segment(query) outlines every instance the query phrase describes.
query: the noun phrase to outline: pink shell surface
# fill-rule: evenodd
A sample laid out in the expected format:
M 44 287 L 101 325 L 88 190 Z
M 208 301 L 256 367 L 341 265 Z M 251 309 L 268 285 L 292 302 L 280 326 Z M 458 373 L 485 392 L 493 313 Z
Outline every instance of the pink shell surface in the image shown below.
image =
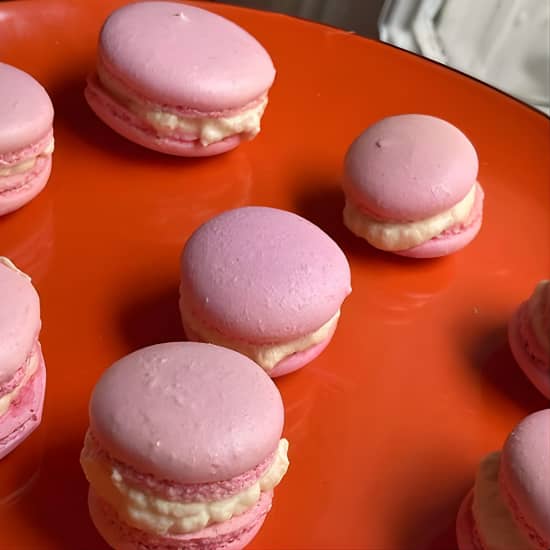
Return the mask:
M 30 75 L 10 65 L 0 63 L 0 155 L 4 153 L 12 153 L 42 139 L 47 133 L 51 131 L 54 113 L 52 103 L 45 89 Z
M 507 494 L 514 504 L 513 508 L 520 513 L 524 522 L 533 529 L 544 542 L 544 548 L 550 548 L 550 409 L 544 409 L 528 416 L 512 431 L 503 447 L 499 480 L 503 488 L 503 493 Z
M 101 446 L 115 459 L 141 472 L 179 483 L 200 483 L 227 480 L 255 467 L 276 450 L 282 432 L 284 411 L 279 391 L 265 372 L 249 359 L 231 350 L 207 344 L 183 342 L 156 345 L 139 350 L 118 361 L 102 375 L 94 390 L 90 405 L 90 428 Z
M 408 221 L 421 220 L 449 209 L 466 196 L 477 178 L 478 160 L 474 147 L 462 132 L 446 121 L 429 115 L 407 114 L 385 118 L 366 129 L 350 146 L 345 159 L 344 191 L 349 198 L 360 207 L 381 220 Z
M 543 351 L 538 344 L 529 322 L 529 316 L 527 302 L 523 302 L 513 315 L 508 325 L 508 338 L 511 350 L 516 361 L 524 373 L 535 387 L 548 399 L 550 399 L 550 358 L 546 358 L 546 364 L 536 357 L 543 357 Z M 523 328 L 525 336 L 521 334 Z
M 181 303 L 207 325 L 232 338 L 259 344 L 289 341 L 317 330 L 337 312 L 345 298 L 351 292 L 349 263 L 337 244 L 317 226 L 293 213 L 268 207 L 243 207 L 222 213 L 198 228 L 185 245 L 181 260 Z
M 13 401 L 5 414 L 0 417 L 0 460 L 12 451 L 26 439 L 40 424 L 42 416 L 46 382 L 46 372 L 43 357 L 38 345 L 39 361 L 39 365 L 35 373 L 21 390 L 17 398 Z
M 484 550 L 475 535 L 475 521 L 472 514 L 473 494 L 473 490 L 470 490 L 462 502 L 457 516 L 456 527 L 456 532 L 457 542 L 459 550 Z
M 39 297 L 31 282 L 22 274 L 0 263 L 0 385 L 6 383 L 24 363 L 32 350 L 40 328 L 40 308 Z
M 163 536 L 150 534 L 123 524 L 114 511 L 90 489 L 88 499 L 88 504 L 92 520 L 98 531 L 112 547 L 120 550 L 242 550 L 255 536 L 261 527 L 271 507 L 272 497 L 272 492 L 263 493 L 254 507 L 242 514 L 227 521 L 209 526 L 197 532 L 184 535 Z
M 276 73 L 270 57 L 254 37 L 232 22 L 205 10 L 176 2 L 139 2 L 124 6 L 111 14 L 103 26 L 99 42 L 99 54 L 107 69 L 130 89 L 155 102 L 175 106 L 181 106 L 203 112 L 220 111 L 241 107 L 260 96 L 272 85 Z

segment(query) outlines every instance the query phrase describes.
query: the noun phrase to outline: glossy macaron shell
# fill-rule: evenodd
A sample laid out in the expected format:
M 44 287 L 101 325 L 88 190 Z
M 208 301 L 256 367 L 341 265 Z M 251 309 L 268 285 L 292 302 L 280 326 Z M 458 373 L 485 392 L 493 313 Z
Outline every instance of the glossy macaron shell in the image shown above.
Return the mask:
M 270 343 L 286 341 L 315 331 L 333 317 L 350 291 L 350 269 L 345 255 L 336 243 L 317 226 L 293 213 L 268 207 L 244 207 L 225 212 L 202 225 L 186 243 L 181 260 L 181 293 L 183 306 L 190 309 L 206 325 L 234 338 L 256 343 Z
M 550 544 L 550 409 L 545 409 L 531 414 L 514 429 L 508 438 L 502 451 L 500 480 L 502 485 L 519 510 L 524 519 L 546 542 Z
M 257 466 L 274 452 L 281 437 L 284 413 L 280 394 L 268 375 L 249 359 L 231 350 L 208 344 L 181 342 L 156 345 L 136 351 L 117 362 L 104 373 L 95 387 L 90 404 L 90 427 L 102 447 L 115 459 L 141 472 L 185 484 L 228 480 Z
M 7 382 L 24 363 L 26 359 L 31 352 L 40 328 L 40 308 L 39 297 L 29 278 L 20 272 L 0 262 L 0 384 Z
M 111 14 L 102 28 L 99 44 L 99 53 L 101 61 L 109 72 L 130 89 L 144 98 L 162 104 L 177 106 L 202 113 L 221 112 L 242 107 L 261 96 L 273 83 L 275 72 L 270 56 L 254 37 L 232 22 L 213 13 L 189 5 L 172 2 L 139 2 L 124 6 Z
M 51 131 L 54 113 L 52 103 L 46 91 L 32 76 L 17 68 L 0 62 L 0 155 L 13 153 L 30 145 L 43 138 Z
M 344 189 L 347 196 L 361 208 L 380 220 L 409 221 L 422 220 L 447 210 L 462 200 L 476 182 L 478 170 L 478 159 L 474 147 L 465 135 L 452 124 L 433 116 L 418 114 L 406 114 L 385 118 L 366 129 L 352 144 L 347 153 L 345 161 Z

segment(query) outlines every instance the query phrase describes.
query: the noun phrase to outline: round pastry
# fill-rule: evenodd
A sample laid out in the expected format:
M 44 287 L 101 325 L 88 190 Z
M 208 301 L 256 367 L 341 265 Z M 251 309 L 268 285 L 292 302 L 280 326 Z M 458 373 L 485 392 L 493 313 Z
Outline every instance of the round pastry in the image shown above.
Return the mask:
M 225 152 L 256 136 L 260 130 L 260 121 L 267 103 L 267 93 L 274 80 L 275 72 L 270 56 L 256 40 L 243 29 L 222 17 L 196 7 L 174 2 L 139 2 L 127 5 L 113 12 L 105 22 L 99 38 L 97 72 L 89 78 L 85 94 L 90 107 L 111 128 L 128 139 L 150 149 L 179 156 L 207 156 Z
M 478 160 L 474 147 L 462 132 L 446 121 L 427 115 L 408 114 L 385 118 L 365 130 L 351 145 L 345 159 L 345 174 L 343 184 L 346 200 L 343 217 L 345 225 L 356 235 L 365 239 L 376 248 L 405 256 L 424 258 L 443 256 L 459 250 L 471 242 L 480 230 L 482 219 L 483 191 L 477 180 Z
M 103 373 L 92 394 L 89 411 L 90 423 L 81 457 L 82 467 L 90 484 L 89 507 L 92 520 L 102 536 L 115 549 L 153 548 L 161 550 L 241 549 L 255 536 L 271 506 L 273 490 L 288 469 L 287 441 L 281 438 L 284 414 L 281 396 L 271 379 L 249 359 L 231 350 L 203 343 L 176 342 L 156 345 L 139 350 L 121 359 Z
M 273 377 L 296 370 L 317 357 L 329 343 L 336 329 L 342 303 L 351 290 L 349 265 L 345 256 L 336 243 L 318 227 L 293 213 L 266 207 L 244 207 L 225 212 L 211 219 L 196 230 L 184 247 L 181 260 L 180 310 L 185 333 L 189 339 L 210 342 L 234 349 L 253 359 Z
M 480 464 L 474 487 L 463 501 L 457 520 L 457 537 L 460 550 L 548 550 L 550 546 L 550 455 L 550 408 L 532 414 L 519 423 L 509 436 L 502 451 L 489 454 Z
M 41 421 L 45 390 L 46 374 L 44 362 L 38 338 L 41 325 L 39 297 L 28 276 L 22 273 L 6 258 L 0 257 L 0 438 L 0 460 L 13 450 L 37 428 Z
M 529 299 L 521 304 L 510 321 L 508 328 L 509 343 L 513 354 L 518 364 L 532 383 L 546 398 L 550 399 L 550 280 L 542 280 L 536 287 Z
M 51 170 L 51 161 L 54 145 L 52 124 L 54 113 L 51 101 L 46 91 L 37 81 L 25 72 L 4 63 L 0 64 L 0 216 L 16 210 L 32 200 L 46 186 Z

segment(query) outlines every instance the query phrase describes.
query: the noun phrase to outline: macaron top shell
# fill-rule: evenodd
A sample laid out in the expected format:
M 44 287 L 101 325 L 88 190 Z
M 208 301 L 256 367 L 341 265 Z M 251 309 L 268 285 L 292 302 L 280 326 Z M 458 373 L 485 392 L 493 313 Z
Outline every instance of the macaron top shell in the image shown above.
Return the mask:
M 23 148 L 41 139 L 51 130 L 54 113 L 52 103 L 46 91 L 33 77 L 21 70 L 0 62 L 0 154 L 11 153 Z
M 366 129 L 352 144 L 345 158 L 344 190 L 358 205 L 380 220 L 411 221 L 422 220 L 449 209 L 465 197 L 476 181 L 478 170 L 478 159 L 474 147 L 465 135 L 450 123 L 429 115 L 407 114 L 385 118 Z
M 124 6 L 112 13 L 105 23 L 101 32 L 99 46 L 100 58 L 110 72 L 130 89 L 155 102 L 204 112 L 221 111 L 243 107 L 263 94 L 273 83 L 275 72 L 270 56 L 254 37 L 232 22 L 205 10 L 176 2 L 139 2 Z
M 268 207 L 244 207 L 225 212 L 202 225 L 189 239 L 183 251 L 181 262 L 182 283 L 180 288 L 184 305 L 200 316 L 202 322 L 231 337 L 254 343 L 273 343 L 300 337 L 316 330 L 333 317 L 350 291 L 350 269 L 345 255 L 334 241 L 317 226 L 293 213 Z
M 112 457 L 142 473 L 183 484 L 212 482 L 230 479 L 255 467 L 276 450 L 282 432 L 284 411 L 280 394 L 268 375 L 247 357 L 228 349 L 208 344 L 183 342 L 156 345 L 139 350 L 119 360 L 102 375 L 93 392 L 90 405 L 90 428 L 100 444 Z
M 505 443 L 502 453 L 501 462 L 502 473 L 505 485 L 510 494 L 526 521 L 546 542 L 550 541 L 550 409 L 545 409 L 534 413 L 525 418 L 512 432 Z
M 0 257 L 0 385 L 8 381 L 24 363 L 27 357 L 31 352 L 40 327 L 40 307 L 38 294 L 27 276 L 16 269 L 5 264 Z

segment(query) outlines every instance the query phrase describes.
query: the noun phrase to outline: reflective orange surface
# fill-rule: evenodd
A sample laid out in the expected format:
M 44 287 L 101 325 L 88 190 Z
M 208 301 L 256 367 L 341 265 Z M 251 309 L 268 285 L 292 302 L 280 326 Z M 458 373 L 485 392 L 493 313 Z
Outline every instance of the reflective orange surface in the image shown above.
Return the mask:
M 550 122 L 543 115 L 467 77 L 407 53 L 341 31 L 281 16 L 216 5 L 208 7 L 234 20 L 257 36 L 270 52 L 279 71 L 259 138 L 223 156 L 199 160 L 177 159 L 148 151 L 121 139 L 93 116 L 82 96 L 85 75 L 93 67 L 96 36 L 104 18 L 120 0 L 3 2 L 0 6 L 0 58 L 33 74 L 48 88 L 56 107 L 54 169 L 46 190 L 27 207 L 0 220 L 0 251 L 30 273 L 41 295 L 43 315 L 42 342 L 49 372 L 44 422 L 26 443 L 0 463 L 0 549 L 104 550 L 86 512 L 86 484 L 77 460 L 87 423 L 87 400 L 98 375 L 115 359 L 141 346 L 183 337 L 177 313 L 178 257 L 184 242 L 197 225 L 225 209 L 248 204 L 270 205 L 295 211 L 317 223 L 338 241 L 350 259 L 354 291 L 343 308 L 340 326 L 331 345 L 319 359 L 301 371 L 277 380 L 287 408 L 286 436 L 290 439 L 291 470 L 276 492 L 273 510 L 251 549 L 455 550 L 453 523 L 459 502 L 469 487 L 481 455 L 498 447 L 517 420 L 547 404 L 516 367 L 506 342 L 505 325 L 513 309 L 550 270 Z M 365 126 L 386 115 L 410 112 L 432 113 L 453 122 L 471 138 L 480 156 L 480 178 L 486 193 L 484 226 L 473 244 L 450 258 L 415 262 L 374 251 L 343 228 L 341 221 L 343 198 L 338 185 L 343 155 L 350 142 Z

